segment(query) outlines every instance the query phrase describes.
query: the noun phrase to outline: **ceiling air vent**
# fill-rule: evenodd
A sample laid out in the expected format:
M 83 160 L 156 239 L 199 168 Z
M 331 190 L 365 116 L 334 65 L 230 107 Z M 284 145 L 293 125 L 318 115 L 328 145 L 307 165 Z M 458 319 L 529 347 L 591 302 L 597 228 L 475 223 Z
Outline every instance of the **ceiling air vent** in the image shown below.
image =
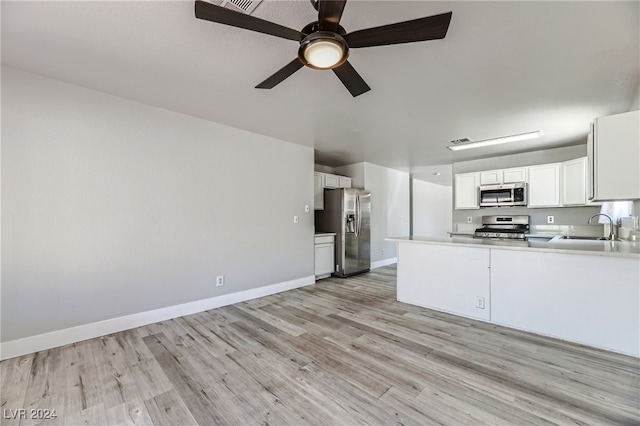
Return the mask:
M 459 138 L 461 139 L 456 139 L 449 141 L 452 144 L 456 145 L 461 144 L 468 143 L 472 142 L 472 140 L 468 138 Z
M 209 0 L 209 2 L 218 6 L 225 7 L 234 10 L 243 12 L 246 14 L 251 14 L 258 4 L 260 4 L 262 0 Z

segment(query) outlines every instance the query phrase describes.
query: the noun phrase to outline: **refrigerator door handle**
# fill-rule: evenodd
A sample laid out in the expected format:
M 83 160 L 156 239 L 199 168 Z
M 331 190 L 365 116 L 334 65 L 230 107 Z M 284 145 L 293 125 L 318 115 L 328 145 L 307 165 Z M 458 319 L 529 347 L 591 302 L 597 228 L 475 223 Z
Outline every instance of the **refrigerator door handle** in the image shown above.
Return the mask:
M 359 193 L 357 193 L 356 198 L 356 237 L 360 237 L 359 236 L 361 229 L 361 221 L 360 200 Z

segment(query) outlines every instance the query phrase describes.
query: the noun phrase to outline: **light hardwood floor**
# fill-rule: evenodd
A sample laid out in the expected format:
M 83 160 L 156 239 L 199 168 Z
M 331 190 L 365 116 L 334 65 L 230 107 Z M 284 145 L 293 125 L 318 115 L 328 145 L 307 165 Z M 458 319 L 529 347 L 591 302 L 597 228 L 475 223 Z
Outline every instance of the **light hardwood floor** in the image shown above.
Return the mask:
M 478 424 L 487 425 L 553 424 L 640 425 L 640 360 L 395 302 L 396 268 L 387 267 L 347 279 L 325 279 L 312 286 L 8 360 L 1 362 L 1 424 L 187 424 L 268 425 L 291 424 L 338 425 Z M 56 410 L 57 418 L 45 421 L 29 418 L 31 409 Z M 27 420 L 11 419 L 13 410 L 25 408 Z

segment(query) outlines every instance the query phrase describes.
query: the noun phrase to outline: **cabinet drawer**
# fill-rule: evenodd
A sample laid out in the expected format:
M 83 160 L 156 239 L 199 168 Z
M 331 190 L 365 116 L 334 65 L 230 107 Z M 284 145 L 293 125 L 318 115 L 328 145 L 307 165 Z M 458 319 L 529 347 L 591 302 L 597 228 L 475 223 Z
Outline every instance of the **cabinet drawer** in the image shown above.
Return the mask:
M 319 244 L 334 243 L 334 236 L 332 235 L 328 235 L 324 236 L 315 236 L 315 243 L 316 245 Z

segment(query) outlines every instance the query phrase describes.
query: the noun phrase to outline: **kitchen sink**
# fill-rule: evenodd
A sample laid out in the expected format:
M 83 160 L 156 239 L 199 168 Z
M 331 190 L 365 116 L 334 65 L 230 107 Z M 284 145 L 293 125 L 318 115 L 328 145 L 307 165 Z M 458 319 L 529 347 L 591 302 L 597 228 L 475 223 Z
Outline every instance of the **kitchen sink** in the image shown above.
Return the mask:
M 555 238 L 557 240 L 577 240 L 598 241 L 608 241 L 608 238 L 604 237 L 581 236 L 576 236 L 562 235 Z
M 610 240 L 606 237 L 584 236 L 577 236 L 563 235 L 559 235 L 550 240 L 549 243 L 566 244 L 595 244 L 597 245 L 606 242 L 612 243 L 622 241 L 618 239 Z

